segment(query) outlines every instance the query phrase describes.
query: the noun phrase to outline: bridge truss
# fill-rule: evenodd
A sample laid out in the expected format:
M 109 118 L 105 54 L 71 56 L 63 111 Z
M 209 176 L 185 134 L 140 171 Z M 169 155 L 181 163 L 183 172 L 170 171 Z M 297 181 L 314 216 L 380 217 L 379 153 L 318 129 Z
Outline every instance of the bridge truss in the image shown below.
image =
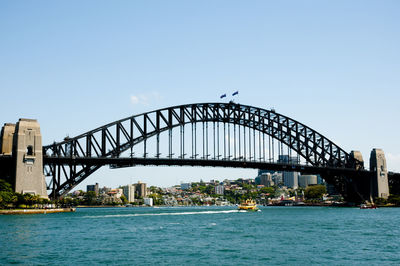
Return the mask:
M 205 103 L 182 105 L 157 110 L 129 117 L 106 125 L 72 138 L 43 147 L 44 160 L 45 166 L 44 170 L 49 179 L 48 184 L 51 198 L 57 198 L 64 195 L 98 169 L 107 164 L 114 168 L 138 165 L 191 165 L 285 169 L 292 166 L 293 170 L 313 166 L 316 174 L 325 171 L 341 172 L 363 170 L 363 165 L 338 146 L 318 132 L 295 120 L 274 111 L 230 102 L 231 103 Z M 314 169 L 307 168 L 310 173 Z

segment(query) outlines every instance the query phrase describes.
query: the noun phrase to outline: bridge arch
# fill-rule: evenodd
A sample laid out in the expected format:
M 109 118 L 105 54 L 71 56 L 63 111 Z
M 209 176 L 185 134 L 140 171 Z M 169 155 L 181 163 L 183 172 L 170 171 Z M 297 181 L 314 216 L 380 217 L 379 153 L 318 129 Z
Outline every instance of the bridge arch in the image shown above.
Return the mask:
M 51 197 L 58 197 L 65 194 L 102 166 L 95 164 L 76 163 L 76 158 L 118 158 L 125 152 L 140 144 L 143 146 L 143 157 L 147 158 L 147 142 L 151 139 L 156 139 L 155 150 L 155 158 L 162 157 L 159 150 L 163 143 L 160 144 L 159 138 L 162 133 L 168 132 L 168 152 L 166 158 L 171 160 L 174 156 L 173 151 L 174 145 L 179 147 L 179 152 L 175 157 L 182 160 L 186 157 L 193 160 L 198 160 L 196 139 L 198 134 L 196 125 L 200 123 L 203 134 L 201 142 L 203 155 L 200 159 L 208 162 L 219 161 L 271 161 L 271 156 L 267 159 L 265 154 L 266 149 L 260 147 L 266 143 L 261 137 L 267 136 L 273 140 L 278 141 L 278 145 L 284 145 L 312 166 L 334 168 L 362 168 L 362 163 L 353 158 L 349 154 L 323 135 L 303 124 L 295 120 L 271 110 L 230 102 L 228 103 L 202 103 L 182 105 L 160 109 L 125 118 L 108 124 L 72 138 L 43 147 L 43 152 L 45 156 L 45 173 L 52 178 L 47 189 L 52 190 Z M 206 135 L 208 149 L 208 126 L 211 122 L 213 132 L 214 156 L 209 156 L 208 150 L 205 149 Z M 191 153 L 187 154 L 188 147 L 185 148 L 185 125 L 191 125 L 192 142 Z M 46 158 L 57 158 L 72 159 L 62 164 L 46 164 Z M 179 129 L 179 144 L 173 144 L 173 130 Z M 224 154 L 219 150 L 221 137 L 219 133 L 223 130 L 223 146 Z M 245 150 L 247 144 L 250 150 L 242 152 L 240 148 L 242 142 Z M 226 131 L 230 131 L 233 124 L 234 136 L 231 131 L 226 136 Z M 231 155 L 230 147 L 235 149 L 234 156 Z M 246 138 L 246 130 L 248 130 L 248 142 Z M 244 140 L 240 140 L 242 131 Z M 231 145 L 231 136 L 235 145 Z M 215 131 L 218 135 L 216 144 Z M 256 145 L 256 134 L 258 134 L 258 140 Z M 279 150 L 282 156 L 284 150 Z M 214 149 L 218 145 L 218 152 Z M 271 154 L 271 146 L 268 150 Z

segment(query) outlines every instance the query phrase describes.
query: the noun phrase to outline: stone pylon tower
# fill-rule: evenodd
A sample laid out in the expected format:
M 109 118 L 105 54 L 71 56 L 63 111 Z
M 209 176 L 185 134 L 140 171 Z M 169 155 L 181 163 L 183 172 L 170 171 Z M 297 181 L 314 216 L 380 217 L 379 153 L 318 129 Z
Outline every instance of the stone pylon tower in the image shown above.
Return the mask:
M 358 163 L 354 165 L 357 170 L 362 169 L 363 169 L 364 165 L 364 161 L 362 155 L 360 151 L 353 151 L 355 150 L 351 151 L 350 156 L 358 161 Z
M 0 135 L 0 154 L 7 155 L 12 155 L 13 137 L 15 130 L 15 124 L 7 123 L 6 122 L 2 128 Z
M 387 169 L 385 156 L 383 150 L 379 149 L 374 149 L 371 151 L 370 162 L 370 171 L 377 173 L 372 177 L 371 184 L 371 191 L 373 197 L 378 197 L 387 199 L 389 195 L 389 190 L 388 173 Z
M 15 192 L 22 193 L 30 193 L 47 198 L 46 184 L 43 172 L 42 138 L 40 131 L 40 126 L 37 120 L 29 119 L 19 119 L 16 125 L 13 141 L 13 156 L 15 160 Z

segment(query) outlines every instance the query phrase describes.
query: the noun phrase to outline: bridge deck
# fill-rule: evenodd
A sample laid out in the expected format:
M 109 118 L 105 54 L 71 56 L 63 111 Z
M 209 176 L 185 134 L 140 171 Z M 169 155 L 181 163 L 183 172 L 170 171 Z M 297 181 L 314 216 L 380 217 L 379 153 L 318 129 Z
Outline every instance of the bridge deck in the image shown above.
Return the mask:
M 91 166 L 89 165 L 110 165 L 111 168 L 115 168 L 130 167 L 138 165 L 149 166 L 147 165 L 162 166 L 189 166 L 218 167 L 241 168 L 264 169 L 279 171 L 289 171 L 300 172 L 306 174 L 331 174 L 340 175 L 344 174 L 357 175 L 370 175 L 370 172 L 365 170 L 358 170 L 346 168 L 322 167 L 308 165 L 277 163 L 273 163 L 250 161 L 226 160 L 215 160 L 193 159 L 145 158 L 135 157 L 130 158 L 84 157 L 79 157 L 75 158 L 67 157 L 44 157 L 44 163 L 49 165 L 54 164 L 60 165 L 58 164 L 70 165 L 70 164 Z

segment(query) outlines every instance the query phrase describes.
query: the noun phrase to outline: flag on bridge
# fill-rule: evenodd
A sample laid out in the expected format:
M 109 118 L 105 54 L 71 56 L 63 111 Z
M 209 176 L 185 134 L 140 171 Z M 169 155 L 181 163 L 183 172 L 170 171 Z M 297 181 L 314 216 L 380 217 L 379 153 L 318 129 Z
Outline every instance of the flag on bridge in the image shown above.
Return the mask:
M 221 99 L 226 97 L 226 94 L 224 94 L 220 96 Z
M 239 91 L 237 91 L 233 93 L 232 96 L 238 95 L 239 93 Z

